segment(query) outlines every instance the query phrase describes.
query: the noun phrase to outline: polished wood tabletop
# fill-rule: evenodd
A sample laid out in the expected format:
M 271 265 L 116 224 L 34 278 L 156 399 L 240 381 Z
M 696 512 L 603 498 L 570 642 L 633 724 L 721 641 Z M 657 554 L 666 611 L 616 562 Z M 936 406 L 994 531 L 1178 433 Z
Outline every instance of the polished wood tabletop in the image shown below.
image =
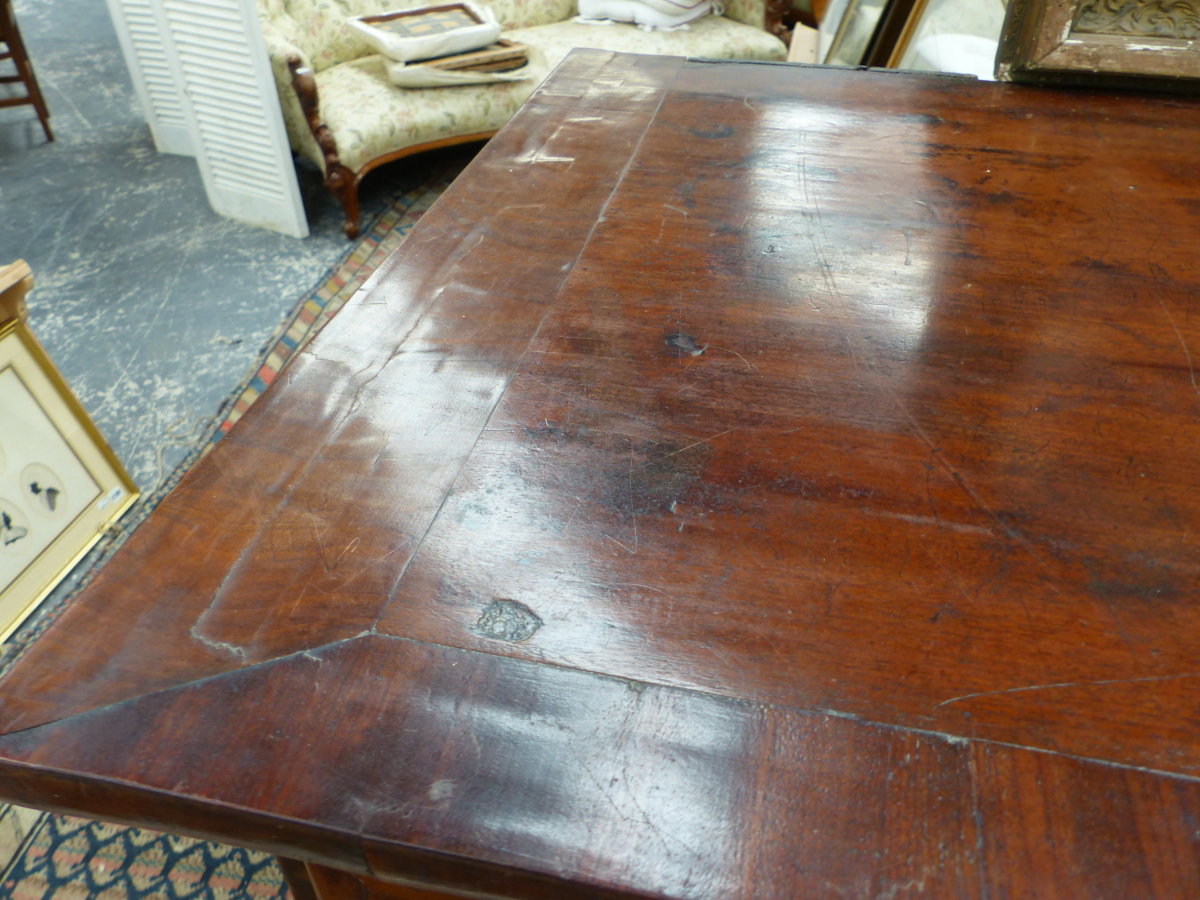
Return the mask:
M 1200 104 L 1192 98 L 1028 88 L 937 76 L 578 52 L 569 58 L 428 213 L 401 248 L 156 511 L 0 685 L 0 795 L 23 804 L 192 834 L 281 854 L 302 894 L 305 870 L 321 896 L 556 898 L 1178 898 L 1200 896 Z

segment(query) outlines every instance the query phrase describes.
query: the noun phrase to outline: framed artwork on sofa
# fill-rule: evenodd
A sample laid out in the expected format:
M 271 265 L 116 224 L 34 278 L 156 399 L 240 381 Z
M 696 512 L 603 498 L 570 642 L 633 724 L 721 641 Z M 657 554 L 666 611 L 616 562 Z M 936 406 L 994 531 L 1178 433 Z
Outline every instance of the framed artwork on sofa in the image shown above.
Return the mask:
M 19 317 L 0 324 L 0 640 L 6 638 L 139 496 L 136 488 L 54 366 Z

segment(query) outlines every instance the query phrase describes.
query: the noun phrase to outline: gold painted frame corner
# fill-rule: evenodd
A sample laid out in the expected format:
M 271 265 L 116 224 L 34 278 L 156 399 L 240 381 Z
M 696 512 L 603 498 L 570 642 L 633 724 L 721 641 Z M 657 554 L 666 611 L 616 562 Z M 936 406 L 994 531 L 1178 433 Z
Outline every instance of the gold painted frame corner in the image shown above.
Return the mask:
M 60 529 L 51 541 L 0 589 L 0 641 L 6 640 L 141 496 L 138 489 L 55 366 L 20 316 L 0 323 L 0 371 L 12 367 L 39 408 L 98 487 L 100 493 Z

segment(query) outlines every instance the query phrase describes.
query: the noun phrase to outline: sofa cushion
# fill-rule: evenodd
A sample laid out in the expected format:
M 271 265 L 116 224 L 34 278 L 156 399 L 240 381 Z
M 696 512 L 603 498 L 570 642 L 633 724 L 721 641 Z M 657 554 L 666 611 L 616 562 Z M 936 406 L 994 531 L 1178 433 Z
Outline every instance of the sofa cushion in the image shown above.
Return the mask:
M 506 38 L 537 46 L 545 55 L 549 68 L 553 70 L 573 48 L 589 48 L 617 52 L 726 59 L 781 61 L 786 60 L 787 48 L 781 40 L 762 30 L 735 22 L 725 17 L 709 15 L 692 22 L 686 31 L 643 31 L 631 24 L 620 23 L 607 26 L 587 25 L 569 21 L 505 32 Z
M 498 130 L 514 114 L 550 70 L 538 65 L 534 79 L 493 84 L 414 89 L 398 88 L 389 81 L 383 56 L 374 55 L 346 62 L 316 74 L 322 119 L 333 133 L 341 163 L 356 172 L 380 156 L 436 140 Z M 323 167 L 323 161 L 317 156 L 313 161 Z
M 525 28 L 557 22 L 573 17 L 576 13 L 576 0 L 481 0 L 491 6 L 498 19 L 506 29 Z
M 575 47 L 646 54 L 761 60 L 784 60 L 787 48 L 777 37 L 719 16 L 709 16 L 692 23 L 687 31 L 644 32 L 632 25 L 590 26 L 567 21 L 506 32 L 506 37 L 538 48 L 545 60 L 535 65 L 534 77 L 524 81 L 478 85 L 415 89 L 398 88 L 389 82 L 384 59 L 378 55 L 356 59 L 316 73 L 322 118 L 332 131 L 342 164 L 357 172 L 374 159 L 406 148 L 443 139 L 499 129 L 510 118 L 546 75 Z M 314 142 L 292 144 L 323 166 Z M 302 124 L 288 119 L 289 131 Z
M 724 0 L 725 16 L 735 21 L 752 26 L 757 29 L 766 30 L 766 0 Z

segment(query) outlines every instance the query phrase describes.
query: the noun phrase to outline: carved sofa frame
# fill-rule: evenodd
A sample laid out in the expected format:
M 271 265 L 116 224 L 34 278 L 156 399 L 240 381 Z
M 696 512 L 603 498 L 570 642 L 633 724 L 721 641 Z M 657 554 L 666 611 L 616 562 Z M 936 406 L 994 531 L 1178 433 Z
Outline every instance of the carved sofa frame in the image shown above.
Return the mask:
M 459 135 L 406 147 L 373 159 L 357 172 L 341 164 L 332 130 L 320 119 L 318 90 L 312 71 L 295 55 L 286 60 L 292 76 L 292 84 L 312 134 L 322 152 L 325 162 L 325 185 L 343 207 L 346 219 L 342 226 L 343 231 L 351 240 L 359 235 L 359 217 L 358 188 L 363 178 L 375 168 L 405 157 L 440 148 L 490 139 L 496 130 Z

